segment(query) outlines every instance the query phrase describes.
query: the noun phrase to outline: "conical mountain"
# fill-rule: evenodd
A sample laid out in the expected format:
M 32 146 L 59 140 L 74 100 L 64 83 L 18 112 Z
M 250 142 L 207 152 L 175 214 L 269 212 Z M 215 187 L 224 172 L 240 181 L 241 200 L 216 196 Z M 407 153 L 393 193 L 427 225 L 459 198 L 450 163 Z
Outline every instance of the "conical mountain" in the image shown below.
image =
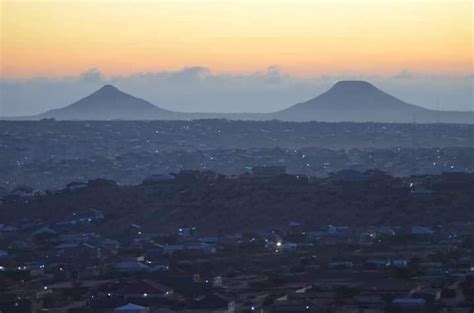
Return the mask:
M 54 118 L 60 120 L 180 120 L 222 118 L 238 120 L 269 120 L 273 119 L 287 121 L 362 122 L 386 122 L 409 123 L 415 121 L 419 123 L 474 123 L 474 112 L 442 111 L 429 110 L 403 101 L 384 92 L 368 82 L 362 81 L 340 81 L 327 91 L 320 95 L 305 102 L 294 105 L 284 110 L 273 113 L 188 113 L 171 111 L 160 108 L 147 101 L 123 92 L 111 85 L 106 85 L 90 95 L 62 108 L 51 110 L 33 117 L 23 117 L 18 119 L 31 119 Z
M 61 120 L 112 120 L 116 119 L 131 120 L 169 119 L 171 119 L 177 113 L 160 108 L 143 99 L 138 98 L 126 93 L 111 85 L 106 85 L 89 95 L 65 107 L 48 111 L 38 116 L 41 118 L 53 118 Z
M 410 123 L 414 121 L 422 123 L 448 122 L 453 123 L 474 123 L 474 112 L 434 111 L 410 104 L 388 94 L 366 81 L 340 81 L 327 91 L 320 95 L 303 103 L 299 103 L 279 112 L 272 114 L 275 119 L 294 121 L 317 121 L 336 122 L 343 121 L 366 122 L 391 122 Z

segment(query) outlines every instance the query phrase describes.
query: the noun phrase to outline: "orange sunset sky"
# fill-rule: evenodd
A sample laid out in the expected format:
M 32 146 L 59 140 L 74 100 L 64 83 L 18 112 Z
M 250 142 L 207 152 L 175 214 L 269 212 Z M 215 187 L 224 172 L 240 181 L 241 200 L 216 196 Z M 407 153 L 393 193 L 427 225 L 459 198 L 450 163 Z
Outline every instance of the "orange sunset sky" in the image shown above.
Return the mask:
M 26 78 L 38 76 L 61 76 L 76 75 L 90 68 L 98 68 L 107 75 L 124 75 L 136 72 L 173 69 L 196 65 L 205 66 L 217 72 L 252 72 L 273 64 L 292 74 L 302 76 L 348 72 L 381 75 L 389 75 L 404 69 L 425 73 L 472 74 L 473 53 L 472 42 L 474 9 L 472 0 L 327 0 L 321 1 L 285 0 L 231 0 L 227 1 L 189 0 L 158 1 L 86 0 L 0 0 L 1 74 L 2 78 Z

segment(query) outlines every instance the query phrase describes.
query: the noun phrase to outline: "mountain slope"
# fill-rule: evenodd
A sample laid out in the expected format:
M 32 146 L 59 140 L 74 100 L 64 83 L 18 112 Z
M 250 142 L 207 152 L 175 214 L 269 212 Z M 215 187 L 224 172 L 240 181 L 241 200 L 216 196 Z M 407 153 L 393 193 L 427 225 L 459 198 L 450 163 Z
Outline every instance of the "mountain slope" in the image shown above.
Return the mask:
M 340 81 L 327 91 L 319 96 L 308 101 L 294 105 L 284 110 L 272 113 L 189 113 L 169 111 L 158 107 L 144 100 L 125 93 L 110 85 L 106 85 L 92 94 L 66 107 L 52 110 L 33 117 L 15 118 L 20 120 L 31 119 L 54 118 L 60 120 L 180 120 L 224 118 L 234 120 L 260 120 L 309 121 L 338 122 L 342 121 L 363 122 L 374 122 L 419 123 L 461 123 L 474 124 L 474 112 L 436 111 L 427 109 L 404 102 L 384 92 L 367 82 L 361 81 Z
M 179 113 L 166 110 L 158 107 L 146 101 L 123 92 L 111 85 L 106 85 L 95 92 L 66 107 L 51 110 L 37 116 L 39 118 L 53 118 L 61 120 L 97 120 L 130 119 L 134 120 L 165 119 L 170 119 L 179 118 Z
M 414 121 L 422 123 L 444 122 L 455 123 L 474 123 L 474 112 L 435 111 L 427 109 L 411 104 L 405 102 L 386 93 L 367 82 L 363 81 L 340 81 L 325 93 L 306 102 L 300 103 L 278 112 L 272 114 L 273 118 L 281 120 L 294 121 L 310 121 L 314 120 L 319 121 L 334 122 L 343 121 L 366 122 L 394 122 L 409 123 Z

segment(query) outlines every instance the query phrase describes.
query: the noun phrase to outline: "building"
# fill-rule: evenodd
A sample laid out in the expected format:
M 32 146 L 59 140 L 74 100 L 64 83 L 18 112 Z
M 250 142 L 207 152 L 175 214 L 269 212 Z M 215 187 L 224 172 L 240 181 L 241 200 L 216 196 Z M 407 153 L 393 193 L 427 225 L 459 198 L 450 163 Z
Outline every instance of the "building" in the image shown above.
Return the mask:
M 184 310 L 184 312 L 191 313 L 205 313 L 203 312 L 210 313 L 235 313 L 235 301 L 229 301 L 217 295 L 211 294 L 209 295 L 203 296 L 196 299 Z
M 129 303 L 125 305 L 118 307 L 114 309 L 114 313 L 149 313 L 149 309 L 148 308 L 137 305 L 135 304 Z

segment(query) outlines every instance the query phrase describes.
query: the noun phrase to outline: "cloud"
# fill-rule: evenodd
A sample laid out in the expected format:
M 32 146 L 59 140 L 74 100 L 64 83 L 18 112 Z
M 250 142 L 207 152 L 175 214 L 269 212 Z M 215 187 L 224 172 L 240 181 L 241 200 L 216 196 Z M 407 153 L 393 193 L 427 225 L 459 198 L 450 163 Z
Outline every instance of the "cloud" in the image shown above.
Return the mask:
M 404 69 L 399 72 L 399 73 L 392 77 L 395 79 L 410 79 L 414 77 L 415 76 L 414 73 L 413 73 L 406 69 Z
M 79 80 L 81 80 L 87 82 L 101 82 L 105 80 L 105 76 L 96 68 L 92 68 L 85 72 L 80 75 L 79 76 Z
M 346 79 L 357 79 L 368 80 L 387 92 L 408 102 L 435 109 L 438 97 L 444 110 L 474 110 L 472 91 L 472 76 L 427 75 L 404 69 L 394 76 L 386 77 L 348 73 L 310 77 L 294 77 L 276 66 L 272 66 L 252 73 L 241 74 L 231 73 L 215 73 L 207 67 L 194 66 L 172 71 L 164 71 L 144 72 L 126 75 L 108 77 L 96 68 L 90 69 L 79 75 L 59 78 L 41 77 L 29 79 L 0 79 L 0 115 L 7 116 L 32 115 L 51 109 L 65 106 L 93 92 L 105 84 L 113 84 L 124 91 L 149 101 L 159 106 L 167 109 L 188 112 L 269 112 L 278 110 L 314 97 L 328 89 L 335 82 Z

